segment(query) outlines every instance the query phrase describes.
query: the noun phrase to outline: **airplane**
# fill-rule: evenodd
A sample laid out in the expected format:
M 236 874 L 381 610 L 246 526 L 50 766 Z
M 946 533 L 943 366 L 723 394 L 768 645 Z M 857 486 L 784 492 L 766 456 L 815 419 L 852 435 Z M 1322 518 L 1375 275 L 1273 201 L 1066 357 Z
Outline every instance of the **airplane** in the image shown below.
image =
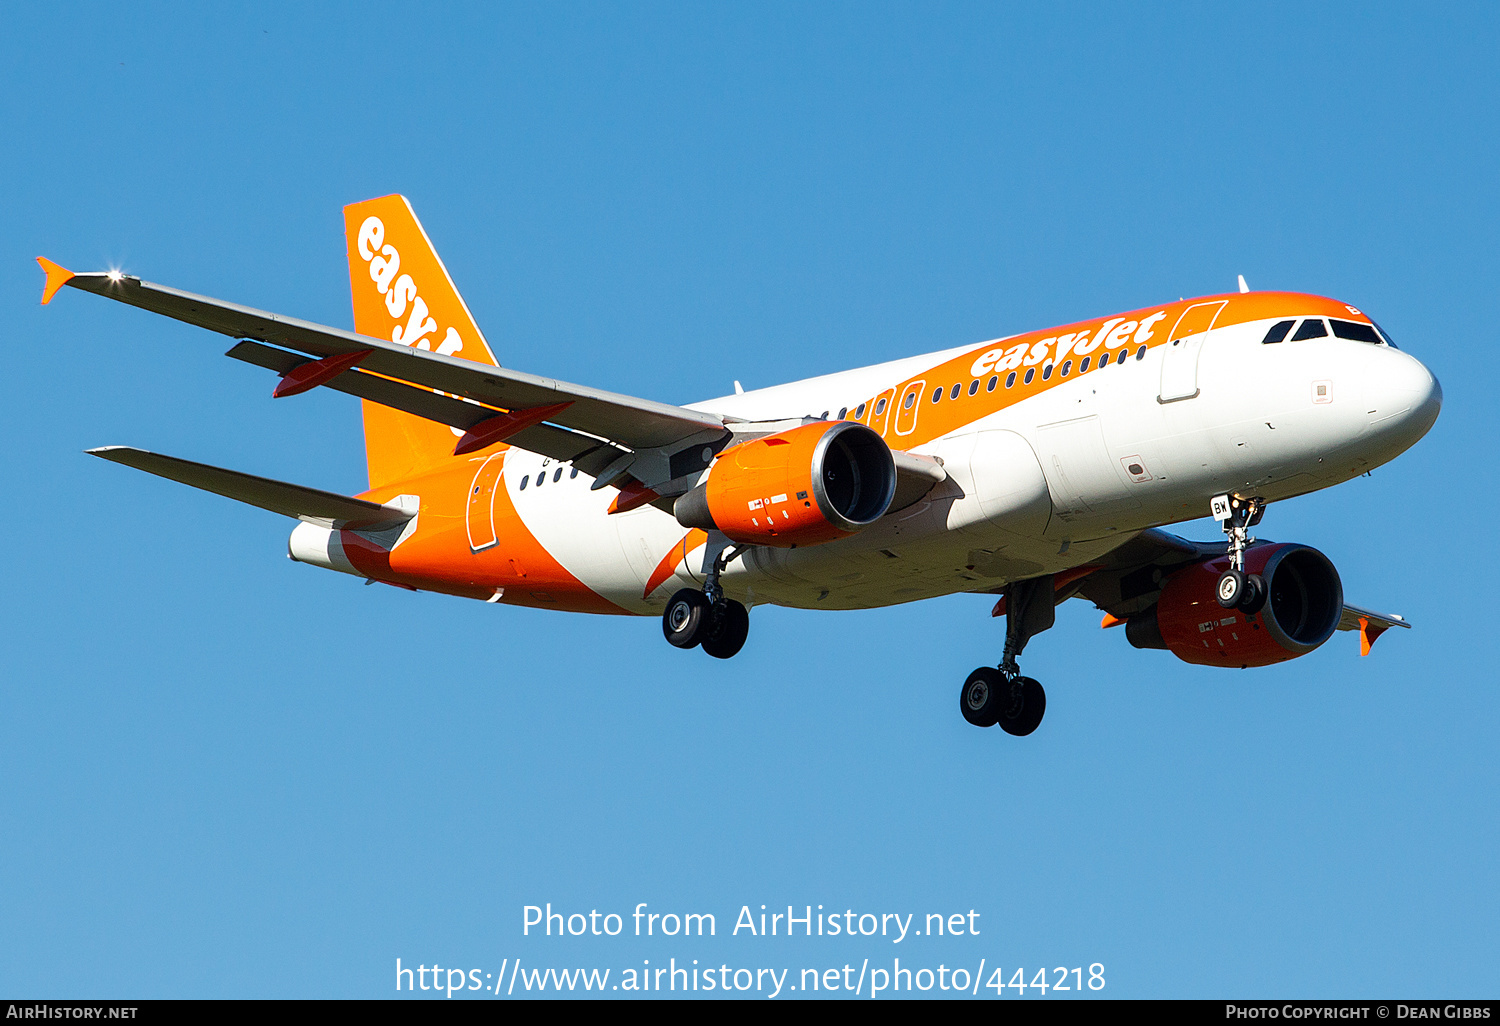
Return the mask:
M 1361 654 L 1405 618 L 1346 603 L 1337 568 L 1313 546 L 1252 538 L 1268 505 L 1364 475 L 1413 446 L 1435 423 L 1443 397 L 1436 378 L 1360 309 L 1336 299 L 1290 292 L 1239 291 L 1187 299 L 785 384 L 677 406 L 501 367 L 405 197 L 393 194 L 344 207 L 354 332 L 177 290 L 116 271 L 76 274 L 41 256 L 46 305 L 64 284 L 235 338 L 227 356 L 277 373 L 276 399 L 326 387 L 361 399 L 369 489 L 351 497 L 117 445 L 87 450 L 93 455 L 298 519 L 289 539 L 289 558 L 387 585 L 498 603 L 587 613 L 659 616 L 668 643 L 727 660 L 747 642 L 750 608 L 763 604 L 825 610 L 879 607 L 964 592 L 998 596 L 991 615 L 1006 617 L 1001 661 L 975 670 L 960 687 L 960 712 L 969 723 L 1025 737 L 1045 715 L 1046 690 L 1018 666 L 1028 640 L 1055 625 L 1055 606 L 1074 596 L 1092 602 L 1135 649 L 1163 649 L 1192 664 L 1245 669 L 1306 656 L 1340 630 L 1360 632 Z M 1222 523 L 1224 541 L 1191 542 L 1161 529 L 1207 512 Z

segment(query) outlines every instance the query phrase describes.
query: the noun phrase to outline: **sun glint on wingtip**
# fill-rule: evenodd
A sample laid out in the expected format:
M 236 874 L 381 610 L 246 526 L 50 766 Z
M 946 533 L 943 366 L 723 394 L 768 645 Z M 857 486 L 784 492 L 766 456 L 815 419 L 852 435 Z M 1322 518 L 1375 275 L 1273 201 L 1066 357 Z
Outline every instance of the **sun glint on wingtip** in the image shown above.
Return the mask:
M 38 256 L 36 260 L 44 271 L 46 279 L 41 300 L 42 305 L 47 305 L 59 289 L 75 276 L 73 272 L 42 256 Z

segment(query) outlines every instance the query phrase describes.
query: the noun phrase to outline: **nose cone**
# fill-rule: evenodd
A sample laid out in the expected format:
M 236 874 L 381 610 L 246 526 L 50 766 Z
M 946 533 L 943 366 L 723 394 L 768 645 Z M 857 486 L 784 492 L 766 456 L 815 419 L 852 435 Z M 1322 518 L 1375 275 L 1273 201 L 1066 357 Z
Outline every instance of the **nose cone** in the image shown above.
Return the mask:
M 1392 448 L 1391 455 L 1407 449 L 1423 437 L 1436 421 L 1442 405 L 1442 390 L 1435 377 L 1422 363 L 1405 353 L 1386 348 L 1370 354 L 1381 358 L 1367 381 L 1370 429 L 1383 445 Z

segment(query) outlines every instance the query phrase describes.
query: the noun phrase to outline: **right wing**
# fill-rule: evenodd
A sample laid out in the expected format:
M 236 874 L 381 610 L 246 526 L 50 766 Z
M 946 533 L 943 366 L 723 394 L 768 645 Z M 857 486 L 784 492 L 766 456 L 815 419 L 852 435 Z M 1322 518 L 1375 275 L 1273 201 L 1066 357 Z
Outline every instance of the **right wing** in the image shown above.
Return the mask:
M 1070 591 L 1059 591 L 1059 601 L 1077 594 L 1094 602 L 1096 607 L 1108 613 L 1116 625 L 1152 606 L 1159 598 L 1165 578 L 1189 563 L 1224 555 L 1227 549 L 1227 542 L 1198 543 L 1155 528 L 1145 530 L 1098 560 L 1099 567 L 1078 578 Z M 1410 629 L 1411 624 L 1399 615 L 1379 613 L 1345 602 L 1337 629 L 1341 631 L 1359 631 L 1361 636 L 1361 655 L 1368 655 L 1376 639 L 1392 626 Z

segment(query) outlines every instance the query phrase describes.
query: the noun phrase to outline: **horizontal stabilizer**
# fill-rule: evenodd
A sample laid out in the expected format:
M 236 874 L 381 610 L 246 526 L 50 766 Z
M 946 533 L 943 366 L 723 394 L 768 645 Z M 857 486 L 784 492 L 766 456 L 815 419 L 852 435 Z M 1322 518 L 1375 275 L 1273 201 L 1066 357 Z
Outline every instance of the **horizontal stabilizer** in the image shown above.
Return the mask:
M 390 528 L 409 521 L 415 513 L 360 499 L 265 478 L 123 446 L 107 446 L 88 450 L 89 454 L 319 526 L 365 530 Z

